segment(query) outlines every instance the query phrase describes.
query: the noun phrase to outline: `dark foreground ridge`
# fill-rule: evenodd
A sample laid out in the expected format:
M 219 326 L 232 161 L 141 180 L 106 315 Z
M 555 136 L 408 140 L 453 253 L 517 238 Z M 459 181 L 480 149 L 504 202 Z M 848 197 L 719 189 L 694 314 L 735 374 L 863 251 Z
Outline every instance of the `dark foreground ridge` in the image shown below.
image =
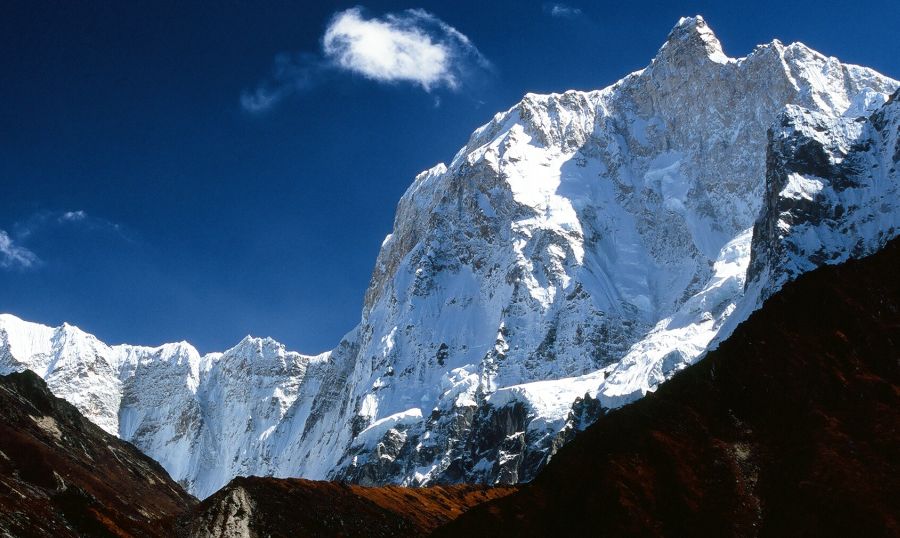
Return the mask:
M 179 535 L 194 537 L 247 536 L 285 537 L 298 536 L 309 537 L 356 536 L 363 537 L 424 536 L 440 525 L 452 520 L 474 506 L 512 493 L 516 488 L 460 485 L 410 488 L 396 486 L 366 487 L 338 483 L 298 479 L 242 478 L 235 479 L 183 517 Z
M 27 537 L 31 536 L 54 537 L 91 536 L 140 537 L 171 536 L 175 516 L 198 502 L 172 480 L 161 466 L 131 445 L 108 434 L 85 418 L 69 403 L 52 395 L 42 379 L 30 371 L 0 377 L 0 536 Z
M 659 388 L 655 394 L 605 416 L 562 450 L 537 479 L 510 496 L 476 507 L 435 533 L 440 536 L 550 536 L 554 535 L 635 536 L 900 536 L 900 288 L 900 240 L 894 240 L 883 251 L 864 259 L 819 269 L 801 277 L 774 296 L 715 351 Z

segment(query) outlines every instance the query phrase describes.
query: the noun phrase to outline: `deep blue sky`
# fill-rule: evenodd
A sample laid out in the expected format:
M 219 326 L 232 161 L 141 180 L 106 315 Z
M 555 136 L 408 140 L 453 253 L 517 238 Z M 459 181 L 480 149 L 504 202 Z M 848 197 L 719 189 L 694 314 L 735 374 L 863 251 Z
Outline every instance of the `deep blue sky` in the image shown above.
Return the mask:
M 185 339 L 206 351 L 225 349 L 247 334 L 272 336 L 299 351 L 316 352 L 331 348 L 359 319 L 362 298 L 381 241 L 391 228 L 395 205 L 416 173 L 440 161 L 449 161 L 473 129 L 516 102 L 525 93 L 600 88 L 647 64 L 679 16 L 702 13 L 732 57 L 746 55 L 757 42 L 799 40 L 824 53 L 900 77 L 900 1 L 869 1 L 861 8 L 830 2 L 681 2 L 564 2 L 581 12 L 554 18 L 543 1 L 367 2 L 362 17 L 379 17 L 409 8 L 423 8 L 466 35 L 492 67 L 472 67 L 455 90 L 403 82 L 383 83 L 335 69 L 313 68 L 302 88 L 259 113 L 241 107 L 241 95 L 272 79 L 274 58 L 281 53 L 308 53 L 307 64 L 322 63 L 322 36 L 334 13 L 356 6 L 355 2 L 43 2 L 5 2 L 0 13 L 0 229 L 27 260 L 9 261 L 0 270 L 0 311 L 48 324 L 73 323 L 111 343 L 155 344 Z

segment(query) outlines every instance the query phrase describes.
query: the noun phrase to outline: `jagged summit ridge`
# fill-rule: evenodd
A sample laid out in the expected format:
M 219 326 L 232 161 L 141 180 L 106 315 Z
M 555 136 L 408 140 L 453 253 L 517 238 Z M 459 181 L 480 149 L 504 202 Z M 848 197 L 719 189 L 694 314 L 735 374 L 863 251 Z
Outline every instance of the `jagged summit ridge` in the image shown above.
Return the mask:
M 747 265 L 768 248 L 776 261 L 794 232 L 758 239 L 757 217 L 778 204 L 767 178 L 768 132 L 789 104 L 828 118 L 868 116 L 899 84 L 867 68 L 843 64 L 800 45 L 762 44 L 744 58 L 728 59 L 706 23 L 700 17 L 681 20 L 649 66 L 602 90 L 528 96 L 475 131 L 452 160 L 419 174 L 399 202 L 393 229 L 382 245 L 365 298 L 360 323 L 329 353 L 316 357 L 293 354 L 274 344 L 239 345 L 228 352 L 201 357 L 187 349 L 122 348 L 126 361 L 96 345 L 98 354 L 55 351 L 71 369 L 47 370 L 43 354 L 22 354 L 30 348 L 5 345 L 0 331 L 0 364 L 10 368 L 38 366 L 50 380 L 84 373 L 90 381 L 76 390 L 58 383 L 92 417 L 118 408 L 118 433 L 161 461 L 168 471 L 202 498 L 238 474 L 339 478 L 360 483 L 515 482 L 530 479 L 572 434 L 603 411 L 635 400 L 696 359 L 756 307 L 758 297 L 781 284 L 766 277 L 747 285 Z M 35 330 L 41 342 L 53 329 Z M 92 408 L 95 393 L 107 407 Z M 871 249 L 882 239 L 865 237 Z

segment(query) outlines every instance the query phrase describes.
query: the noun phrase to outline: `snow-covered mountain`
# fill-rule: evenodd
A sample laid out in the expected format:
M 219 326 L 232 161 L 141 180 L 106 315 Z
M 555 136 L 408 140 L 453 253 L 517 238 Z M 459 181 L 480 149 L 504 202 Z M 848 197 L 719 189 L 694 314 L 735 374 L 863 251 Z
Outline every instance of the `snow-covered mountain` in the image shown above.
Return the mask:
M 237 475 L 265 474 L 274 456 L 262 448 L 293 404 L 300 405 L 316 394 L 327 363 L 327 355 L 312 357 L 285 351 L 284 347 L 270 339 L 247 338 L 225 353 L 212 353 L 201 357 L 195 348 L 184 342 L 153 348 L 127 345 L 109 346 L 70 324 L 53 329 L 4 314 L 0 316 L 0 375 L 27 367 L 43 377 L 54 394 L 69 401 L 104 430 L 129 441 L 162 464 L 174 478 L 206 496 Z
M 600 91 L 530 95 L 477 130 L 448 165 L 440 164 L 418 175 L 398 205 L 393 231 L 384 241 L 364 302 L 361 322 L 330 352 L 314 357 L 288 352 L 274 341 L 248 338 L 231 350 L 202 357 L 186 342 L 153 348 L 107 345 L 69 325 L 54 329 L 0 316 L 0 372 L 30 367 L 101 427 L 137 445 L 202 498 L 238 474 L 339 478 L 362 483 L 513 482 L 531 479 L 557 448 L 604 410 L 634 401 L 701 356 L 786 281 L 818 265 L 873 252 L 898 232 L 898 102 L 888 99 L 899 83 L 864 67 L 843 64 L 797 43 L 760 45 L 744 58 L 728 58 L 702 17 L 680 19 L 649 66 Z

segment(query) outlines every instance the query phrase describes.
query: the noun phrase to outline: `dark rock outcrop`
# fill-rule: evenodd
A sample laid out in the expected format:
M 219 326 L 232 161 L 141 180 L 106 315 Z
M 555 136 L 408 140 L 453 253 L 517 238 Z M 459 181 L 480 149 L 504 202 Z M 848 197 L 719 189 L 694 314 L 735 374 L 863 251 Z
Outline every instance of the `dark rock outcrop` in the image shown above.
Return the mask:
M 52 395 L 43 380 L 31 371 L 0 376 L 0 535 L 20 537 L 36 536 L 72 537 L 81 536 L 150 537 L 171 535 L 175 516 L 198 502 L 169 477 L 163 468 L 130 444 L 108 434 L 85 418 L 69 403 Z
M 182 518 L 178 535 L 194 538 L 219 537 L 355 537 L 422 536 L 474 506 L 513 493 L 513 488 L 474 486 L 438 486 L 425 488 L 383 487 L 365 487 L 339 483 L 298 479 L 248 478 L 241 477 L 233 480 L 225 487 L 203 502 Z

